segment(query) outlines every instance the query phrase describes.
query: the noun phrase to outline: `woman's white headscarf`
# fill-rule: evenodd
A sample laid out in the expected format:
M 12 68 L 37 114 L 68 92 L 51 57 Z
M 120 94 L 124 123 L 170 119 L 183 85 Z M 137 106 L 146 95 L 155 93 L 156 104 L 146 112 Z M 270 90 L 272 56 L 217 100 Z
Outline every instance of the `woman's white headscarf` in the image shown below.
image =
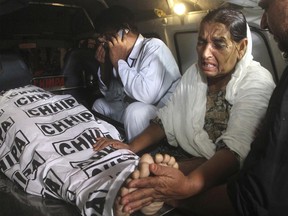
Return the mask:
M 246 52 L 242 59 L 238 62 L 234 72 L 226 88 L 226 99 L 232 106 L 226 132 L 215 141 L 223 140 L 228 147 L 239 155 L 241 160 L 246 157 L 250 149 L 250 145 L 255 136 L 257 130 L 266 111 L 271 94 L 275 86 L 271 74 L 257 62 L 253 60 L 252 51 L 252 39 L 250 30 L 247 24 L 247 35 L 248 43 Z M 209 138 L 207 132 L 203 129 L 206 111 L 207 83 L 206 78 L 199 68 L 196 62 L 184 74 L 168 105 L 159 110 L 158 115 L 162 120 L 167 138 L 170 145 L 175 146 L 180 145 L 184 150 L 192 155 L 202 157 L 209 159 L 214 155 L 216 146 Z

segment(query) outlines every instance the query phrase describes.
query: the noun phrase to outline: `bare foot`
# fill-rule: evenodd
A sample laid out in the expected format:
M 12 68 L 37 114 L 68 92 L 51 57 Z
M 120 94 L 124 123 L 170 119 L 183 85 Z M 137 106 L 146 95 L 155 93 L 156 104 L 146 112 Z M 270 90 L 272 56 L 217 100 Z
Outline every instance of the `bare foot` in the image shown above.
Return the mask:
M 150 154 L 144 154 L 141 158 L 139 162 L 138 169 L 136 169 L 126 181 L 126 183 L 130 181 L 132 180 L 130 179 L 135 179 L 147 177 L 150 175 L 149 166 L 149 164 L 155 163 L 160 165 L 173 167 L 178 169 L 179 168 L 178 164 L 173 156 L 158 154 L 157 153 L 155 157 L 154 160 Z M 142 208 L 141 211 L 144 215 L 153 215 L 162 208 L 164 202 L 154 202 L 149 205 L 145 207 Z M 122 210 L 123 206 L 120 203 L 120 197 L 117 197 L 116 200 L 114 207 L 114 212 L 116 216 L 129 216 L 129 214 L 127 213 L 123 213 Z M 135 188 L 131 188 L 129 189 L 125 187 L 122 187 L 120 193 L 122 196 L 136 190 Z
M 164 155 L 160 154 L 156 154 L 155 159 L 154 157 L 154 162 L 157 164 L 164 166 L 168 166 L 173 167 L 178 169 L 179 168 L 178 164 L 173 156 L 171 156 L 167 154 Z M 141 211 L 143 214 L 148 215 L 153 215 L 161 209 L 164 203 L 165 202 L 154 202 L 149 205 L 142 208 Z M 146 176 L 149 176 L 150 175 L 149 168 L 148 166 L 148 173 L 145 174 L 149 174 Z M 149 156 L 151 157 L 150 154 Z M 147 172 L 146 170 L 145 172 Z M 145 175 L 144 177 L 146 177 Z
M 131 175 L 130 178 L 127 179 L 123 185 L 125 185 L 130 181 L 133 179 L 137 179 L 145 177 L 148 177 L 150 173 L 149 170 L 149 164 L 155 163 L 152 157 L 148 154 L 144 154 L 140 159 L 138 166 L 138 170 L 137 168 Z M 123 207 L 124 206 L 120 204 L 120 197 L 118 196 L 115 201 L 114 208 L 114 214 L 117 216 L 128 216 L 131 214 L 125 213 L 122 211 Z M 123 196 L 137 189 L 135 188 L 129 188 L 129 189 L 124 186 L 120 189 L 120 193 L 122 197 Z

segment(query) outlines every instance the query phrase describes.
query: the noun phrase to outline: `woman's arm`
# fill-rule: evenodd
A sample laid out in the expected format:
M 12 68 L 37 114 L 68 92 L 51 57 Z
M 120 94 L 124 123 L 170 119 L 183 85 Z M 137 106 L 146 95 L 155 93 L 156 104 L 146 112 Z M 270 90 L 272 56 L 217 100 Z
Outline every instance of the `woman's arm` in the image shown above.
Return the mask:
M 153 144 L 157 144 L 159 142 L 164 138 L 165 138 L 165 132 L 163 128 L 162 129 L 160 125 L 153 123 L 151 123 L 146 129 L 129 144 L 130 148 L 133 152 L 137 153 L 146 148 L 153 145 Z
M 112 146 L 113 148 L 120 149 L 124 149 L 122 148 L 128 149 L 134 152 L 135 153 L 137 153 L 154 144 L 156 144 L 160 141 L 165 137 L 165 132 L 160 125 L 153 123 L 152 123 L 139 135 L 129 144 L 124 143 L 118 140 L 115 140 L 107 138 L 101 137 L 96 139 L 97 143 L 93 145 L 93 149 L 96 151 L 100 151 L 101 150 L 107 146 Z
M 221 184 L 223 185 L 216 186 L 200 194 L 187 199 L 183 202 L 182 200 L 181 203 L 177 208 L 184 211 L 193 213 L 193 214 L 205 216 L 235 216 L 237 215 L 235 211 L 227 193 L 227 191 L 226 184 Z
M 191 195 L 194 195 L 203 191 L 211 187 L 224 182 L 231 176 L 239 170 L 239 161 L 234 152 L 228 149 L 224 148 L 217 151 L 211 158 L 194 170 L 190 172 L 187 176 L 191 183 L 192 184 Z M 180 167 L 181 169 L 181 164 Z
M 163 201 L 177 199 L 183 199 L 200 194 L 212 187 L 217 185 L 225 180 L 239 169 L 239 164 L 238 160 L 234 153 L 227 149 L 218 150 L 213 157 L 205 162 L 186 176 L 180 171 L 170 167 L 164 167 L 154 164 L 150 166 L 150 170 L 153 175 L 149 177 L 140 179 L 136 179 L 129 182 L 128 187 L 139 189 L 124 196 L 121 201 L 125 206 L 126 211 L 132 210 L 133 211 L 142 208 L 148 202 L 159 201 Z

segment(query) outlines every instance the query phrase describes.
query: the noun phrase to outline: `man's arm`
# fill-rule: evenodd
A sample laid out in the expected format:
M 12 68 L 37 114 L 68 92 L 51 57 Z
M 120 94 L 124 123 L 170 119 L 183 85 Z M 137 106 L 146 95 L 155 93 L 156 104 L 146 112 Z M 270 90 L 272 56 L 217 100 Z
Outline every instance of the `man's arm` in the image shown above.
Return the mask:
M 104 45 L 99 45 L 96 51 L 95 56 L 96 60 L 100 63 L 100 67 L 98 73 L 99 81 L 103 83 L 100 83 L 100 86 L 104 84 L 104 85 L 108 87 L 110 83 L 112 76 L 113 65 L 111 63 L 109 59 L 109 54 L 108 56 L 107 51 L 104 47 Z

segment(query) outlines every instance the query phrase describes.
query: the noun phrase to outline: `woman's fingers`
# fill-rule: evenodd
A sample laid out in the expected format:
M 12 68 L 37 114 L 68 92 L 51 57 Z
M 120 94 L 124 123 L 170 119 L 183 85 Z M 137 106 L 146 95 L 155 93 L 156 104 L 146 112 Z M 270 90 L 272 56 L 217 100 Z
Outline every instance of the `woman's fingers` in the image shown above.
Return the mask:
M 96 138 L 96 142 L 93 146 L 94 151 L 99 151 L 103 149 L 108 146 L 110 146 L 116 149 L 129 149 L 129 145 L 126 144 L 118 140 L 111 139 L 103 137 L 98 137 L 100 138 Z
M 141 194 L 141 190 L 138 190 L 131 193 L 134 199 L 130 201 L 123 199 L 121 200 L 123 205 L 124 205 L 123 210 L 124 212 L 131 213 L 136 211 L 152 203 L 153 201 L 153 200 L 152 196 L 146 195 L 144 197 L 142 192 Z M 147 190 L 148 189 L 144 190 L 147 191 Z
M 111 139 L 107 139 L 102 137 L 100 138 L 96 138 L 96 142 L 93 146 L 94 151 L 99 151 L 108 146 L 111 144 Z

